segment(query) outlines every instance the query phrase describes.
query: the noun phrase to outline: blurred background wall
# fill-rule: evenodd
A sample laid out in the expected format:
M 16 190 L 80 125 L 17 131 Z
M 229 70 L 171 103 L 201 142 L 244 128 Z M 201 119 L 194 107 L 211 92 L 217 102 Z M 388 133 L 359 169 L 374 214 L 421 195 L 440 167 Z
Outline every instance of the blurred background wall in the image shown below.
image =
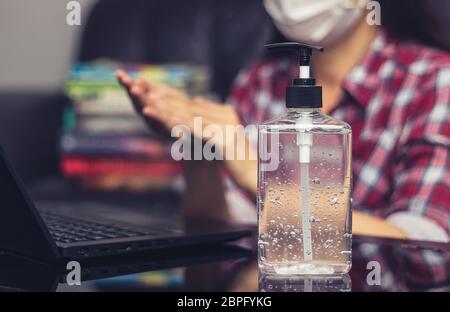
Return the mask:
M 0 90 L 28 89 L 39 90 L 53 90 L 59 87 L 77 51 L 76 47 L 83 27 L 87 19 L 89 11 L 97 0 L 79 0 L 82 9 L 81 26 L 69 26 L 66 22 L 67 11 L 66 6 L 69 0 L 0 0 Z

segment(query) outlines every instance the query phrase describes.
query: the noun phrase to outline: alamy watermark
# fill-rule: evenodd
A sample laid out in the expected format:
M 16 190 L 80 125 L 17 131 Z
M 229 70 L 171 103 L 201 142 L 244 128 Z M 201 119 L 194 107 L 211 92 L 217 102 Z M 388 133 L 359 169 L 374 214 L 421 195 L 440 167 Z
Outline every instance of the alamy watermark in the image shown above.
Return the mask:
M 66 280 L 67 285 L 72 286 L 80 286 L 81 284 L 81 266 L 79 262 L 75 261 L 71 261 L 67 263 L 66 268 L 69 272 L 67 273 Z
M 379 1 L 356 0 L 344 0 L 344 5 L 353 9 L 355 6 L 364 7 L 369 11 L 366 18 L 368 24 L 373 26 L 374 25 L 381 26 L 381 6 Z M 66 16 L 66 21 L 67 25 L 72 26 L 81 26 L 81 3 L 75 0 L 71 0 L 66 5 L 66 9 L 69 11 Z
M 377 1 L 369 1 L 366 5 L 366 9 L 370 11 L 367 15 L 366 20 L 369 25 L 374 26 L 380 26 L 381 24 L 381 6 L 379 2 Z
M 364 8 L 368 11 L 369 11 L 366 18 L 367 24 L 371 25 L 372 26 L 380 26 L 381 24 L 381 5 L 379 1 L 373 0 L 374 1 L 364 0 L 345 0 L 342 5 L 346 8 L 352 9 L 357 8 Z
M 67 8 L 68 12 L 66 16 L 66 21 L 67 25 L 72 26 L 81 26 L 81 5 L 79 1 L 69 1 L 66 5 L 66 10 Z
M 194 116 L 193 131 L 187 125 L 177 125 L 172 128 L 171 137 L 178 139 L 172 144 L 171 151 L 171 155 L 173 159 L 177 161 L 186 160 L 257 160 L 259 152 L 261 165 L 263 171 L 273 171 L 277 169 L 279 164 L 279 137 L 275 134 L 270 136 L 270 142 L 264 138 L 260 138 L 258 154 L 256 149 L 252 148 L 251 142 L 257 141 L 257 135 L 258 129 L 256 125 L 249 125 L 245 127 L 242 125 L 228 125 L 221 127 L 215 124 L 203 125 L 203 118 Z
M 371 261 L 367 263 L 366 269 L 371 271 L 366 275 L 366 283 L 370 286 L 380 286 L 381 284 L 381 266 L 379 262 L 377 261 Z

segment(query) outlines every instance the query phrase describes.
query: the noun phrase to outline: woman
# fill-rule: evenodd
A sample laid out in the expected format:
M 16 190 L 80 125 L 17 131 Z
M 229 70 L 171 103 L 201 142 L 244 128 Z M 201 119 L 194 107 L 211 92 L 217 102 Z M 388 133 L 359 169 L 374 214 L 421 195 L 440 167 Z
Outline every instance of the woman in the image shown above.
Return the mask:
M 324 112 L 349 123 L 353 130 L 354 189 L 353 196 L 353 233 L 360 234 L 440 241 L 448 241 L 450 225 L 450 62 L 448 37 L 441 32 L 447 27 L 438 23 L 439 19 L 429 0 L 381 1 L 382 26 L 372 26 L 367 22 L 365 4 L 369 1 L 323 0 L 264 0 L 265 7 L 280 32 L 289 40 L 325 46 L 325 53 L 315 55 L 313 59 L 314 76 L 324 91 Z M 283 111 L 284 89 L 295 75 L 296 65 L 291 59 L 265 58 L 242 73 L 237 79 L 230 100 L 231 105 L 218 104 L 199 98 L 193 99 L 182 93 L 164 86 L 150 85 L 139 79 L 134 81 L 122 70 L 117 73 L 118 79 L 128 91 L 138 109 L 155 129 L 170 131 L 175 125 L 182 124 L 193 129 L 193 117 L 200 116 L 205 127 L 209 124 L 220 125 L 257 124 Z M 218 218 L 231 218 L 237 214 L 226 203 L 221 167 L 225 167 L 229 175 L 239 187 L 254 196 L 257 186 L 257 162 L 248 159 L 219 162 L 187 161 L 185 165 L 187 185 L 185 204 L 187 213 Z M 222 142 L 217 142 L 224 152 L 234 144 L 232 138 L 227 138 Z

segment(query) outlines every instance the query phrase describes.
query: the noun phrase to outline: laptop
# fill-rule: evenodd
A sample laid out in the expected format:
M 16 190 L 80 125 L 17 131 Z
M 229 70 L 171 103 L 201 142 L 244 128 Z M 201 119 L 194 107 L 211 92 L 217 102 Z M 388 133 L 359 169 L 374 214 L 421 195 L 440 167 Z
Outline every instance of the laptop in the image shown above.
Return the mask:
M 73 205 L 69 203 L 45 204 L 36 208 L 24 188 L 22 183 L 13 169 L 0 146 L 0 251 L 18 255 L 49 263 L 57 263 L 67 259 L 74 260 L 119 255 L 155 250 L 223 243 L 239 239 L 254 234 L 254 228 L 247 226 L 237 226 L 207 221 L 186 221 L 179 217 L 173 217 L 164 218 L 159 215 L 153 218 L 151 210 L 136 210 L 94 203 L 79 205 Z

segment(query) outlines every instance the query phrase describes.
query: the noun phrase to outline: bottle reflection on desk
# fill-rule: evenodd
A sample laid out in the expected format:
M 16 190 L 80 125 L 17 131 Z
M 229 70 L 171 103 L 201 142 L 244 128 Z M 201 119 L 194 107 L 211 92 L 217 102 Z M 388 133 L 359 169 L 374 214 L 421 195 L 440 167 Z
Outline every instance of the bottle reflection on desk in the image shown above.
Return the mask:
M 351 279 L 348 274 L 340 275 L 328 275 L 324 276 L 318 275 L 289 276 L 277 275 L 268 275 L 261 273 L 259 277 L 259 291 L 264 292 L 350 292 L 352 289 Z

